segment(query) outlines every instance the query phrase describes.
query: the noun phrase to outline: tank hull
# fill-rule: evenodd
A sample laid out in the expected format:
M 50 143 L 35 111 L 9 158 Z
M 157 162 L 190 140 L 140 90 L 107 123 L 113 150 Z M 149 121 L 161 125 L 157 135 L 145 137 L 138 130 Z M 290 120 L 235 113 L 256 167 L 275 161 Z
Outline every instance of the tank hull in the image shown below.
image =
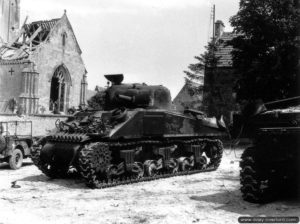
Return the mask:
M 100 188 L 178 175 L 182 175 L 213 170 L 217 169 L 221 161 L 223 149 L 222 142 L 218 139 L 226 135 L 226 128 L 222 119 L 209 118 L 200 111 L 188 110 L 181 114 L 171 109 L 172 105 L 170 91 L 165 87 L 160 85 L 132 84 L 122 84 L 123 74 L 105 76 L 113 84 L 93 100 L 97 103 L 95 108 L 103 108 L 103 110 L 81 110 L 65 122 L 56 121 L 57 130 L 42 139 L 33 147 L 34 151 L 32 154 L 34 163 L 42 172 L 51 177 L 64 177 L 69 175 L 73 170 L 86 181 L 87 186 L 94 188 Z
M 116 116 L 113 111 L 96 111 L 79 113 L 67 123 L 59 123 L 56 132 L 46 137 L 35 146 L 36 151 L 33 157 L 34 163 L 47 175 L 51 177 L 65 177 L 73 167 L 85 179 L 88 186 L 94 188 L 100 188 L 111 185 L 110 181 L 117 181 L 120 185 L 129 178 L 133 182 L 170 176 L 216 170 L 220 163 L 223 149 L 222 143 L 219 139 L 226 136 L 226 131 L 220 125 L 216 119 L 190 113 L 182 114 L 173 111 L 152 109 L 138 109 L 134 110 L 125 110 Z

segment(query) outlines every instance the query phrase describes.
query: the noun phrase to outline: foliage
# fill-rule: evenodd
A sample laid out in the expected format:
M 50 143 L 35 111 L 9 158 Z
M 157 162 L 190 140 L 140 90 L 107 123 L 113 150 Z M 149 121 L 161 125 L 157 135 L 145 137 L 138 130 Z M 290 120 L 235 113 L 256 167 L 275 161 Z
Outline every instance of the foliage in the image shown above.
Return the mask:
M 204 79 L 204 73 L 206 68 L 215 69 L 217 66 L 219 58 L 216 57 L 214 53 L 217 49 L 217 47 L 214 40 L 211 40 L 205 48 L 206 50 L 204 53 L 194 57 L 197 61 L 197 62 L 188 66 L 189 71 L 183 71 L 186 75 L 185 80 L 191 95 L 198 94 L 202 94 L 202 85 L 200 88 L 195 86 L 196 85 L 192 85 L 193 82 L 199 83 L 203 83 Z
M 188 65 L 189 71 L 184 71 L 186 75 L 186 83 L 188 87 L 190 92 L 196 94 L 203 96 L 203 105 L 201 109 L 205 111 L 209 116 L 216 116 L 225 115 L 226 122 L 229 122 L 229 116 L 228 111 L 231 111 L 233 103 L 231 101 L 231 91 L 228 91 L 229 87 L 228 80 L 229 75 L 227 70 L 218 67 L 219 62 L 220 58 L 215 53 L 218 49 L 219 41 L 211 40 L 205 48 L 206 50 L 202 55 L 194 57 L 197 59 L 197 63 Z M 195 87 L 198 85 L 192 85 L 193 81 L 200 82 L 198 81 L 204 82 L 204 86 L 202 85 Z
M 97 95 L 95 95 L 88 100 L 88 106 L 93 109 L 100 110 L 104 110 L 105 108 L 105 103 L 106 95 L 105 91 L 100 91 L 95 94 Z
M 240 0 L 240 8 L 237 14 L 231 17 L 230 21 L 236 33 L 242 34 L 232 40 L 230 43 L 236 49 L 232 51 L 233 61 L 233 66 L 240 78 L 236 86 L 237 96 L 237 100 L 248 100 L 261 99 L 268 101 L 299 95 L 299 55 L 300 51 L 299 44 L 300 19 L 299 0 Z

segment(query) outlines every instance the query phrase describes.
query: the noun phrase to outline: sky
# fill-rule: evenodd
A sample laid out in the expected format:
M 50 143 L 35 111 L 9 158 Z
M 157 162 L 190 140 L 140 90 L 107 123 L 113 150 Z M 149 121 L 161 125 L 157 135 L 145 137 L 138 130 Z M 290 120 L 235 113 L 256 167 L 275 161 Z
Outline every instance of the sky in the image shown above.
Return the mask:
M 188 65 L 197 61 L 193 57 L 204 52 L 204 47 L 207 43 L 212 33 L 212 22 L 211 18 L 212 4 L 216 5 L 216 20 L 222 20 L 225 25 L 225 31 L 232 31 L 228 19 L 238 12 L 239 0 L 42 0 L 21 0 L 21 25 L 27 16 L 29 16 L 27 22 L 60 18 L 65 10 L 70 21 L 82 51 L 82 55 L 88 74 L 88 88 L 93 90 L 96 85 L 105 86 L 107 82 L 103 76 L 105 74 L 124 74 L 124 83 L 146 83 L 150 85 L 164 85 L 170 89 L 173 99 L 184 85 L 184 70 L 187 70 Z

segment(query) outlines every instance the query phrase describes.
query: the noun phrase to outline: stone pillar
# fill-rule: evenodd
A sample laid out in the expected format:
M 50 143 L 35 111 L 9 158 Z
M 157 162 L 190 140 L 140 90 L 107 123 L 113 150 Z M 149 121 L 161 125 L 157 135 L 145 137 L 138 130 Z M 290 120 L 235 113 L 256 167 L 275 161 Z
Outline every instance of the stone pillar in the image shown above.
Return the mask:
M 8 43 L 15 39 L 17 32 L 18 34 L 20 19 L 20 0 L 2 0 L 4 1 L 0 1 L 2 3 L 0 6 L 1 7 L 0 12 L 0 36 L 2 40 L 6 43 Z
M 35 70 L 34 77 L 34 90 L 33 94 L 34 102 L 34 109 L 33 113 L 38 113 L 39 99 L 38 95 L 39 79 L 39 73 L 35 71 L 37 70 L 35 68 L 34 72 Z
M 59 89 L 58 94 L 58 98 L 57 107 L 57 111 L 60 112 L 61 98 L 61 81 L 59 81 L 59 86 L 58 91 Z
M 38 107 L 38 101 L 39 99 L 37 95 L 38 89 L 38 74 L 33 65 L 34 64 L 28 64 L 28 66 L 23 69 L 22 72 L 22 92 L 19 97 L 20 101 L 20 102 L 21 107 L 22 105 L 23 113 L 27 114 L 34 113 L 32 114 L 37 113 Z
M 81 82 L 81 86 L 80 99 L 80 106 L 86 107 L 85 106 L 87 105 L 86 100 L 87 100 L 86 97 L 87 88 L 88 84 L 86 78 L 87 78 L 86 74 L 84 74 Z

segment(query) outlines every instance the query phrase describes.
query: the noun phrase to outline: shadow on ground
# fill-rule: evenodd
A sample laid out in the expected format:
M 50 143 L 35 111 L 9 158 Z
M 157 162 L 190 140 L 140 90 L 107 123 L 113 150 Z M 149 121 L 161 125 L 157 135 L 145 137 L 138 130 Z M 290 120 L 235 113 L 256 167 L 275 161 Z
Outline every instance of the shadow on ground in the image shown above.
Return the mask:
M 34 175 L 25 177 L 21 179 L 17 180 L 20 185 L 22 185 L 22 182 L 43 182 L 47 184 L 56 185 L 67 188 L 76 189 L 82 189 L 87 188 L 85 185 L 85 181 L 81 178 L 75 175 L 64 178 L 50 178 L 43 174 L 38 174 L 40 175 Z
M 203 202 L 206 202 L 212 205 L 215 210 L 223 210 L 242 215 L 258 216 L 259 215 L 274 216 L 275 214 L 279 215 L 282 213 L 287 215 L 290 214 L 300 214 L 300 197 L 297 198 L 296 194 L 292 195 L 288 195 L 287 193 L 291 187 L 287 187 L 287 188 L 282 195 L 278 196 L 278 200 L 275 201 L 268 204 L 255 204 L 246 202 L 242 199 L 242 195 L 240 189 L 239 177 L 238 173 L 231 171 L 227 171 L 220 173 L 222 174 L 215 179 L 225 181 L 221 187 L 219 192 L 213 194 L 205 195 L 197 196 L 199 195 L 192 195 L 189 199 L 200 202 L 198 204 L 199 209 L 203 208 Z M 225 183 L 230 183 L 226 189 Z
M 300 214 L 300 200 L 293 198 L 281 198 L 277 201 L 267 204 L 255 204 L 249 203 L 243 200 L 239 189 L 231 191 L 225 190 L 223 192 L 219 192 L 214 194 L 199 196 L 194 195 L 190 197 L 191 200 L 198 201 L 201 210 L 201 202 L 206 202 L 214 204 L 214 210 L 220 210 L 220 209 L 234 213 L 242 215 L 258 216 L 259 215 L 273 216 L 277 214 Z

